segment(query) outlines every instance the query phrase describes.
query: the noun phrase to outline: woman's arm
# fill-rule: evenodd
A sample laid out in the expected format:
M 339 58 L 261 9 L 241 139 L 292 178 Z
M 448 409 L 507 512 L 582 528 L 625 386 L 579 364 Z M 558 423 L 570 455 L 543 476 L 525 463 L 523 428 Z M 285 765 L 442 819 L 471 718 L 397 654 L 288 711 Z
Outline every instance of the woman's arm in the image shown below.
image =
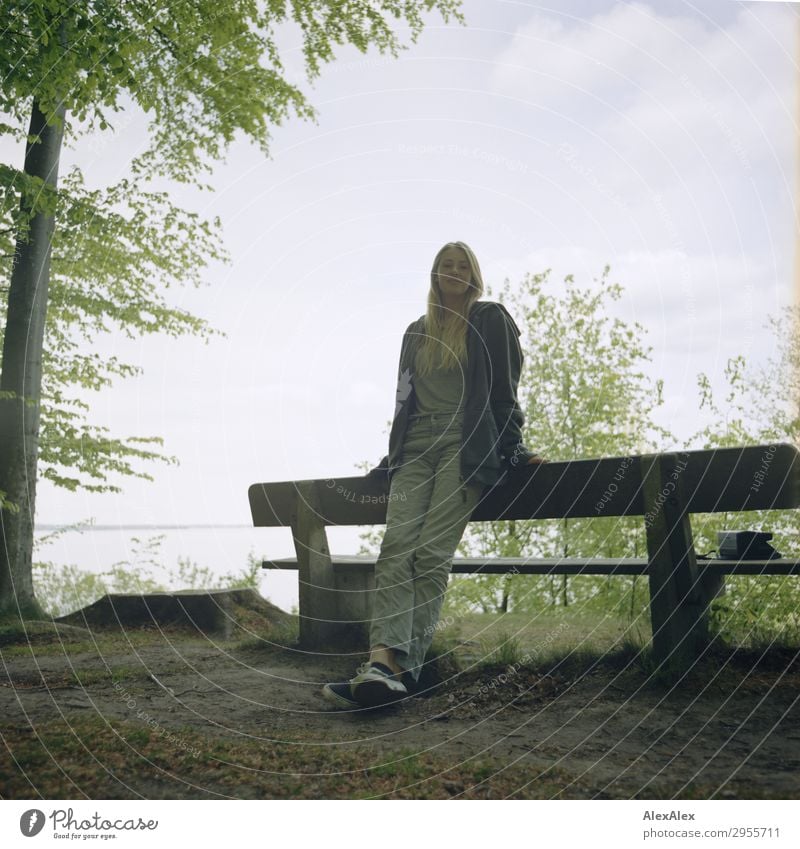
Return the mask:
M 531 463 L 543 462 L 539 456 L 525 447 L 522 437 L 522 429 L 525 419 L 518 401 L 518 388 L 523 362 L 523 355 L 519 340 L 520 331 L 507 309 L 501 303 L 495 303 L 487 318 L 486 343 L 491 361 L 490 388 L 490 402 L 499 434 L 499 449 L 501 457 L 512 469 Z
M 377 466 L 369 470 L 366 474 L 369 477 L 378 477 L 388 475 L 389 459 L 388 454 L 378 462 Z
M 397 373 L 396 400 L 394 418 L 396 418 L 401 408 L 402 404 L 406 402 L 411 390 L 410 373 L 407 368 L 404 373 L 403 366 L 406 355 L 406 349 L 411 341 L 411 333 L 417 321 L 411 323 L 403 335 Z M 378 462 L 377 466 L 367 471 L 367 476 L 387 476 L 389 466 L 389 455 L 387 454 Z

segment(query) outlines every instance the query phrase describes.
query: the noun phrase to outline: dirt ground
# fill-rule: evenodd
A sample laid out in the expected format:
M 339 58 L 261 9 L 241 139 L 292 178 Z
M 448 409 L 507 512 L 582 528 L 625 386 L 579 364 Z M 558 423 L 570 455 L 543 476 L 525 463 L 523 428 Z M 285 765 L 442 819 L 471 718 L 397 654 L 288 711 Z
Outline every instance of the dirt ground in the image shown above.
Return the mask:
M 0 797 L 52 795 L 60 788 L 64 796 L 182 798 L 306 795 L 303 783 L 286 782 L 303 774 L 334 776 L 357 753 L 366 784 L 325 782 L 308 795 L 333 796 L 576 798 L 800 798 L 800 662 L 794 650 L 738 652 L 707 658 L 676 684 L 658 684 L 635 662 L 577 659 L 546 667 L 514 665 L 473 666 L 462 656 L 459 669 L 446 659 L 440 662 L 441 683 L 432 691 L 381 711 L 338 711 L 319 695 L 324 681 L 348 679 L 362 657 L 320 656 L 257 639 L 218 641 L 176 631 L 90 643 L 0 646 L 0 729 L 10 757 L 0 768 Z M 209 770 L 194 772 L 192 764 L 211 751 L 218 770 L 220 744 L 281 756 L 268 771 L 281 784 L 252 787 L 241 778 L 246 762 L 227 764 L 241 775 L 237 782 L 220 783 Z M 113 760 L 94 729 L 142 728 L 141 747 L 127 734 L 124 758 Z M 139 762 L 149 759 L 146 748 L 155 738 L 166 752 L 159 780 L 137 780 Z M 57 728 L 78 739 L 78 752 L 58 748 Z M 392 776 L 391 789 L 369 782 L 370 774 Z M 302 763 L 321 764 L 317 771 L 292 766 L 302 753 Z M 31 740 L 48 751 L 44 761 L 33 752 Z

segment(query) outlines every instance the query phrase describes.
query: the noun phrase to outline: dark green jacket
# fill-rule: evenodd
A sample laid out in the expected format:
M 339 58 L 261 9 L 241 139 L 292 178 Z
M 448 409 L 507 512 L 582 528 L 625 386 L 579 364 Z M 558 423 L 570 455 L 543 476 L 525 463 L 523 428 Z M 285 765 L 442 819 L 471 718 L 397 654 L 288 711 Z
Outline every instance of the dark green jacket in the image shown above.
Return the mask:
M 524 417 L 518 402 L 517 393 L 523 358 L 519 341 L 520 331 L 507 309 L 499 302 L 477 301 L 472 306 L 469 316 L 467 347 L 468 357 L 465 390 L 461 460 L 461 476 L 464 481 L 491 486 L 505 482 L 509 472 L 523 468 L 534 454 L 524 446 L 521 433 Z M 403 337 L 398 372 L 395 413 L 389 439 L 389 452 L 368 475 L 385 476 L 390 483 L 393 472 L 399 467 L 409 414 L 415 410 L 414 371 L 415 344 L 424 337 L 424 315 L 409 325 Z

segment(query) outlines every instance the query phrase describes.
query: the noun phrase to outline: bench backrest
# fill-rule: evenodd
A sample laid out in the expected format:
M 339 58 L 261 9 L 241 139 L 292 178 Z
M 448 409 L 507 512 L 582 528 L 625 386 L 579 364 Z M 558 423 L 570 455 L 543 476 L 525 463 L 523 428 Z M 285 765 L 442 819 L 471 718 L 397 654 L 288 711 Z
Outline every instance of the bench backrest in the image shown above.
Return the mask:
M 470 519 L 475 521 L 645 515 L 642 488 L 643 473 L 655 462 L 660 462 L 663 500 L 679 498 L 689 513 L 734 512 L 765 509 L 788 509 L 800 507 L 800 451 L 789 443 L 776 444 L 621 457 L 554 462 L 521 470 L 507 483 L 487 491 Z M 296 523 L 298 510 L 311 509 L 324 525 L 358 525 L 385 524 L 388 495 L 387 483 L 361 476 L 334 479 L 291 481 L 252 484 L 248 494 L 255 527 L 288 526 Z

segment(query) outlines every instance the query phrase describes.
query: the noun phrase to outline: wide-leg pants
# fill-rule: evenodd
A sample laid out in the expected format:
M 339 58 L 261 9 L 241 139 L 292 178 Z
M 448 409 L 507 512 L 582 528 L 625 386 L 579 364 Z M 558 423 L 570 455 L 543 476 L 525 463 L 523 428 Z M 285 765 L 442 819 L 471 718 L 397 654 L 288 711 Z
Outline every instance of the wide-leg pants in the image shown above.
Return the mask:
M 387 512 L 387 525 L 375 570 L 376 588 L 370 634 L 370 646 L 382 645 L 394 649 L 397 664 L 418 680 L 426 652 L 430 645 L 438 622 L 454 554 L 484 488 L 482 484 L 466 484 L 461 480 L 460 465 L 463 413 L 443 413 L 410 417 L 400 458 L 400 466 L 392 475 Z

